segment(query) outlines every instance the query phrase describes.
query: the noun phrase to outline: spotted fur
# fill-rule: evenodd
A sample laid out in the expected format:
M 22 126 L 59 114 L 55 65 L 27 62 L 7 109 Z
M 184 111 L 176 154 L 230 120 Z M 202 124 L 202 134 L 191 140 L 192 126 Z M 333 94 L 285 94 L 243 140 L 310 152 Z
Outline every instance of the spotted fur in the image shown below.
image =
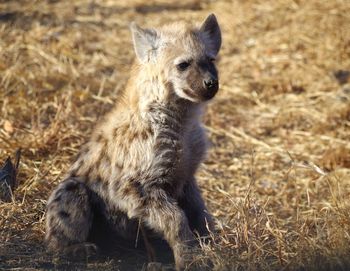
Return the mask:
M 137 59 L 127 86 L 118 100 L 114 108 L 95 129 L 90 139 L 82 148 L 65 179 L 53 192 L 48 201 L 46 220 L 46 241 L 50 250 L 63 251 L 71 246 L 92 240 L 98 242 L 95 235 L 100 232 L 98 226 L 104 219 L 109 226 L 126 239 L 134 240 L 139 220 L 146 227 L 162 236 L 169 244 L 173 251 L 177 269 L 182 270 L 187 264 L 189 252 L 195 232 L 202 236 L 208 234 L 208 229 L 213 227 L 212 219 L 205 206 L 194 176 L 197 169 L 205 154 L 207 147 L 205 134 L 200 121 L 204 103 L 215 95 L 218 89 L 216 68 L 212 61 L 218 52 L 221 44 L 220 29 L 214 15 L 210 15 L 200 28 L 178 23 L 165 26 L 159 29 L 143 29 L 135 25 L 131 26 Z M 178 66 L 184 61 L 188 64 L 185 70 Z M 209 86 L 203 82 L 210 79 L 215 82 Z

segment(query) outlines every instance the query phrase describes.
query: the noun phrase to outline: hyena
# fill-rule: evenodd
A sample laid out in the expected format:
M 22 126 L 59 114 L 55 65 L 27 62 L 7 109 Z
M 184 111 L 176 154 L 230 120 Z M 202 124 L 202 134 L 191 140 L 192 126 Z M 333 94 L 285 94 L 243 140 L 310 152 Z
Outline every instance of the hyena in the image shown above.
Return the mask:
M 53 192 L 48 201 L 46 219 L 46 239 L 49 249 L 63 253 L 70 247 L 93 240 L 98 243 L 99 226 L 104 218 L 123 238 L 136 238 L 131 232 L 140 224 L 158 234 L 167 241 L 173 252 L 177 270 L 183 270 L 188 263 L 191 247 L 194 246 L 195 235 L 206 236 L 209 230 L 213 230 L 213 221 L 205 205 L 195 179 L 195 173 L 205 154 L 207 146 L 205 134 L 200 121 L 204 105 L 215 96 L 219 87 L 217 70 L 214 62 L 221 46 L 221 32 L 216 17 L 212 14 L 198 27 L 176 22 L 157 29 L 143 29 L 132 22 L 131 29 L 136 58 L 128 84 L 117 100 L 114 108 L 97 126 L 90 139 L 82 148 L 64 180 Z

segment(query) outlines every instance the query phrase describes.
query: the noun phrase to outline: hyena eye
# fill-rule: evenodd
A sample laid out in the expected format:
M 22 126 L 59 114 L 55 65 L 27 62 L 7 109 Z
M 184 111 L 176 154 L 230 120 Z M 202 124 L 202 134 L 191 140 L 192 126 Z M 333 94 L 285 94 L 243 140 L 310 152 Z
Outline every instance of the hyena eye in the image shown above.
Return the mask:
M 177 65 L 178 70 L 183 71 L 184 71 L 190 66 L 190 62 L 181 62 L 181 63 Z
M 208 57 L 208 60 L 211 62 L 215 62 L 216 59 L 212 57 Z

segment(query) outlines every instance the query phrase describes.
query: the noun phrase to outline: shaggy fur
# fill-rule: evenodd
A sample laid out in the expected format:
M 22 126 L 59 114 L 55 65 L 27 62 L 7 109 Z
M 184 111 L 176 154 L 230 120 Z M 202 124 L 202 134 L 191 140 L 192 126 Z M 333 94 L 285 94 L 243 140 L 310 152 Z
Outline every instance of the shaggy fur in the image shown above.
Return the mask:
M 46 239 L 49 249 L 56 251 L 65 251 L 70 247 L 97 238 L 90 235 L 100 232 L 96 229 L 97 217 L 105 219 L 122 237 L 133 240 L 139 221 L 146 227 L 161 235 L 169 244 L 173 251 L 177 270 L 183 270 L 190 259 L 190 247 L 195 244 L 193 231 L 204 237 L 213 226 L 212 220 L 206 208 L 197 185 L 194 175 L 206 152 L 206 138 L 200 122 L 204 102 L 214 97 L 218 89 L 217 72 L 213 61 L 219 50 L 221 43 L 220 29 L 214 15 L 210 15 L 199 29 L 179 23 L 166 26 L 160 29 L 143 29 L 133 24 L 131 27 L 137 59 L 127 86 L 114 108 L 96 128 L 90 140 L 82 148 L 65 179 L 53 192 L 49 199 L 46 219 L 47 225 Z

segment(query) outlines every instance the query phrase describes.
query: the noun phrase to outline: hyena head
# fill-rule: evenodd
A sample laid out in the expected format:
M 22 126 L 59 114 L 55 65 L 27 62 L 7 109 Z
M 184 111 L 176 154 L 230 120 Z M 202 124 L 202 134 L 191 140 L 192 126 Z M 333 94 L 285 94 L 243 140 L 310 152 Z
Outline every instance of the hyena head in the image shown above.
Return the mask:
M 218 73 L 214 62 L 221 46 L 221 31 L 215 16 L 211 13 L 200 27 L 192 27 L 185 24 L 177 23 L 166 25 L 159 29 L 143 29 L 133 23 L 131 27 L 135 51 L 140 64 L 150 73 L 157 77 L 161 77 L 169 87 L 163 91 L 174 92 L 177 96 L 191 101 L 197 103 L 209 100 L 214 97 L 219 88 Z

